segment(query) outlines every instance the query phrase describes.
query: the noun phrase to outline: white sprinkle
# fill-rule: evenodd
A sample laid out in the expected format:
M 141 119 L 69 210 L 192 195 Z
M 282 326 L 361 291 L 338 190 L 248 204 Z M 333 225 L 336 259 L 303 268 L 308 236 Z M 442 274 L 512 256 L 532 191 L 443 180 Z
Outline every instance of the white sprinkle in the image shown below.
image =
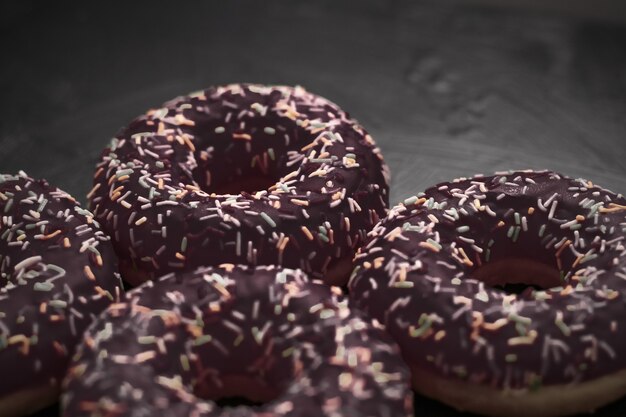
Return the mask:
M 41 261 L 43 257 L 39 256 L 34 256 L 27 258 L 17 264 L 16 264 L 14 269 L 17 271 L 27 268 Z

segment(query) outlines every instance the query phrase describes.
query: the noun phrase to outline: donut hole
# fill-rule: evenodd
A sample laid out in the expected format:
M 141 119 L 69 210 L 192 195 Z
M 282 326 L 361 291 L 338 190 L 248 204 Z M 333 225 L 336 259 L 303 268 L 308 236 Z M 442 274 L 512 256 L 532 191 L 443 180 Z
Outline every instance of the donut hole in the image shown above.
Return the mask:
M 458 242 L 472 263 L 471 276 L 491 287 L 499 289 L 510 294 L 521 294 L 533 290 L 545 290 L 566 285 L 575 259 L 565 243 L 571 237 L 557 225 L 549 228 L 544 227 L 547 219 L 537 210 L 533 215 L 518 216 L 519 222 L 514 215 L 505 216 L 504 224 L 500 223 L 500 218 L 483 215 L 479 222 L 471 225 L 469 231 L 463 235 L 475 241 L 477 246 L 483 249 L 479 256 L 472 246 L 462 241 Z M 525 217 L 526 231 L 521 228 L 522 218 Z M 539 231 L 545 229 L 544 233 Z
M 224 328 L 221 321 L 217 320 L 209 325 L 208 334 L 221 335 L 219 343 L 222 348 L 215 349 L 210 343 L 196 348 L 194 353 L 198 358 L 198 371 L 192 379 L 191 384 L 192 392 L 196 397 L 215 402 L 219 405 L 230 406 L 253 404 L 263 405 L 279 397 L 287 388 L 298 372 L 294 358 L 290 356 L 285 357 L 281 354 L 289 347 L 283 342 L 276 341 L 270 330 L 262 331 L 264 327 L 255 323 L 245 325 L 248 330 L 237 335 L 229 328 Z M 207 317 L 207 321 L 214 319 Z M 260 310 L 265 310 L 261 305 Z
M 192 170 L 193 179 L 204 192 L 220 194 L 238 194 L 242 192 L 252 193 L 267 189 L 300 165 L 301 160 L 297 159 L 303 147 L 313 142 L 319 133 L 295 117 L 301 113 L 306 114 L 315 111 L 309 118 L 326 122 L 338 112 L 327 104 L 320 104 L 318 108 L 299 103 L 294 97 L 285 97 L 277 90 L 268 95 L 249 91 L 244 95 L 226 91 L 221 98 L 228 103 L 237 103 L 240 110 L 236 112 L 220 103 L 213 103 L 208 113 L 214 117 L 195 116 L 193 160 L 197 166 Z M 283 109 L 282 116 L 267 109 Z
M 244 397 L 236 396 L 234 397 L 226 397 L 215 400 L 214 401 L 219 407 L 224 408 L 233 408 L 242 406 L 245 407 L 257 407 L 262 406 L 266 402 L 270 401 L 261 402 L 255 401 L 250 400 Z
M 276 385 L 270 385 L 268 381 L 263 381 L 248 375 L 225 375 L 220 378 L 221 385 L 205 382 L 198 384 L 194 387 L 194 395 L 205 400 L 211 400 L 221 407 L 252 406 L 260 406 L 269 402 L 279 397 L 283 390 Z
M 534 290 L 544 290 L 561 286 L 562 282 L 560 273 L 557 268 L 529 258 L 511 258 L 500 259 L 484 264 L 473 271 L 472 277 L 483 282 L 489 286 L 503 291 L 509 294 L 522 294 Z

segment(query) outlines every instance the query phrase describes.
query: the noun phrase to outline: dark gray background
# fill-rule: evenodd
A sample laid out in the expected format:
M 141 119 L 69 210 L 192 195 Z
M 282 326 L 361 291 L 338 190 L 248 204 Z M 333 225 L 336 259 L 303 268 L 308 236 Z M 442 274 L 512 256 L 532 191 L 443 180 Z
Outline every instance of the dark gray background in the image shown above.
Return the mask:
M 537 2 L 533 7 L 520 0 L 515 7 L 496 8 L 469 2 L 435 2 L 364 0 L 352 3 L 332 1 L 270 1 L 140 2 L 111 3 L 37 2 L 26 0 L 0 4 L 0 172 L 9 173 L 22 169 L 35 176 L 44 177 L 84 201 L 98 153 L 119 128 L 143 111 L 175 96 L 215 84 L 242 82 L 299 84 L 338 103 L 361 121 L 378 141 L 392 170 L 392 199 L 394 203 L 433 184 L 456 177 L 513 168 L 549 168 L 573 176 L 583 176 L 617 192 L 626 192 L 626 7 L 620 1 L 574 2 Z M 415 415 L 457 416 L 452 410 L 418 397 Z M 625 416 L 626 401 L 603 410 L 603 416 Z

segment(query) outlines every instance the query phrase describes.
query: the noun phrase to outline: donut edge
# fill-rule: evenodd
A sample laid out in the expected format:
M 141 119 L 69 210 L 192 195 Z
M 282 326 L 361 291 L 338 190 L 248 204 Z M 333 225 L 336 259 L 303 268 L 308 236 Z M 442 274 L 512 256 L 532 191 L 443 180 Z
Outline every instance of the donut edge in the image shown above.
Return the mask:
M 9 394 L 0 399 L 0 408 L 2 417 L 14 417 L 27 416 L 32 414 L 54 404 L 59 398 L 61 392 L 60 387 L 56 386 L 43 385 L 38 387 L 26 389 Z
M 537 417 L 557 417 L 592 412 L 601 407 L 617 400 L 626 394 L 626 369 L 592 380 L 576 384 L 564 384 L 545 386 L 536 391 L 520 390 L 506 391 L 456 380 L 441 377 L 431 372 L 425 371 L 415 366 L 411 366 L 413 389 L 425 396 L 439 401 L 460 411 L 468 411 L 492 417 L 506 416 L 511 417 L 526 417 L 530 415 Z

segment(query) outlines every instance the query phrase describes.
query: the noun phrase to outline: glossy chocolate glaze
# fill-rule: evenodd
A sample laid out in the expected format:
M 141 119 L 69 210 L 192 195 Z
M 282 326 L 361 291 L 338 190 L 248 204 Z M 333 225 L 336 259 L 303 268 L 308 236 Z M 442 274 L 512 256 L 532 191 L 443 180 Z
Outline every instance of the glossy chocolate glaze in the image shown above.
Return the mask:
M 44 386 L 57 387 L 66 370 L 69 359 L 84 330 L 104 308 L 119 297 L 118 279 L 115 275 L 115 257 L 109 238 L 100 230 L 91 213 L 81 208 L 71 196 L 41 180 L 35 180 L 20 172 L 18 176 L 0 175 L 0 368 L 4 374 L 0 381 L 0 398 L 20 391 Z
M 130 292 L 127 302 L 112 305 L 87 332 L 68 373 L 62 405 L 63 415 L 72 417 L 123 416 L 203 417 L 282 416 L 413 416 L 408 369 L 402 360 L 397 346 L 385 332 L 362 319 L 359 313 L 350 311 L 338 288 L 325 285 L 320 281 L 310 281 L 303 272 L 271 266 L 251 268 L 226 264 L 219 267 L 202 267 L 192 272 L 170 274 L 145 284 Z M 219 408 L 213 400 L 225 393 L 268 401 L 258 407 Z
M 565 384 L 591 380 L 626 368 L 626 340 L 623 328 L 626 315 L 626 199 L 585 180 L 568 178 L 553 172 L 520 171 L 458 180 L 437 185 L 395 207 L 371 232 L 369 242 L 357 256 L 357 267 L 349 284 L 352 302 L 379 320 L 399 343 L 407 362 L 442 376 L 500 388 L 537 389 L 542 385 Z M 556 272 L 561 278 L 560 286 L 539 290 L 529 288 L 520 294 L 508 294 L 472 277 L 483 264 L 528 259 Z M 548 276 L 542 287 L 552 287 L 553 279 Z
M 88 196 L 91 208 L 113 239 L 115 248 L 121 259 L 123 277 L 134 284 L 170 272 L 226 262 L 250 265 L 272 264 L 302 269 L 319 279 L 339 260 L 351 258 L 369 230 L 385 212 L 388 202 L 388 170 L 377 147 L 365 130 L 334 104 L 301 88 L 233 84 L 209 89 L 173 100 L 137 119 L 121 131 L 104 152 L 95 174 L 94 187 Z M 247 181 L 255 177 L 270 178 L 278 182 L 267 190 L 221 195 L 212 193 L 238 181 Z

